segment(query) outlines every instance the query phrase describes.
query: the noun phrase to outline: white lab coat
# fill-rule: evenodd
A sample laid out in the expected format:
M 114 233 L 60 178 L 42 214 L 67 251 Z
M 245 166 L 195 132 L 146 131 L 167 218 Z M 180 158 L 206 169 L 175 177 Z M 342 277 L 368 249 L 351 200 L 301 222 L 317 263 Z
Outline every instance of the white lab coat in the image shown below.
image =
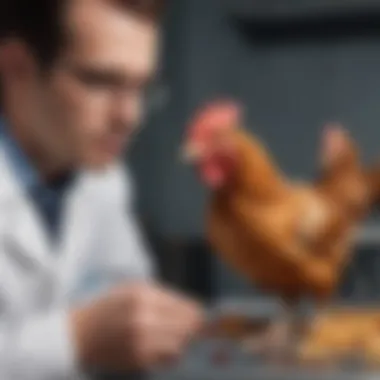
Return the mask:
M 64 214 L 61 238 L 56 247 L 51 245 L 39 214 L 16 180 L 6 156 L 0 147 L 0 380 L 60 380 L 83 378 L 78 370 L 66 314 L 69 306 L 92 297 L 120 280 L 151 277 L 152 266 L 138 228 L 131 213 L 132 190 L 130 179 L 120 167 L 115 166 L 102 173 L 82 173 L 76 185 L 68 195 Z

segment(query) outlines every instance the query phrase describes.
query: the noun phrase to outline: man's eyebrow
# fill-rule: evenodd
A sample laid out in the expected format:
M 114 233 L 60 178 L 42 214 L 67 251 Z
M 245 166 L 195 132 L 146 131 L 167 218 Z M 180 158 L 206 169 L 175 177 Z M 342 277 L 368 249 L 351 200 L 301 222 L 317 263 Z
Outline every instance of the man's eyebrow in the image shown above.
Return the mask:
M 137 76 L 129 75 L 116 68 L 110 67 L 103 67 L 91 65 L 71 65 L 72 70 L 78 75 L 86 79 L 103 80 L 117 84 L 132 85 L 149 85 L 154 84 L 155 80 L 155 75 Z

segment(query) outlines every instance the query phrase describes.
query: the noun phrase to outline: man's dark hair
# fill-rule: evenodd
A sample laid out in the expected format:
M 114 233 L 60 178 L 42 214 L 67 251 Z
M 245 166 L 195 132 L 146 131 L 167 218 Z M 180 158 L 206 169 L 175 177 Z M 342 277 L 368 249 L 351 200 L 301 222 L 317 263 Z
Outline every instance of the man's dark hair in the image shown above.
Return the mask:
M 67 5 L 71 1 L 76 0 L 1 0 L 0 7 L 0 43 L 9 38 L 16 37 L 22 39 L 28 46 L 34 54 L 41 66 L 47 68 L 55 59 L 66 40 L 64 21 L 64 17 Z M 160 15 L 166 1 L 164 0 L 104 0 L 111 1 L 129 8 L 143 16 L 152 17 L 156 18 Z

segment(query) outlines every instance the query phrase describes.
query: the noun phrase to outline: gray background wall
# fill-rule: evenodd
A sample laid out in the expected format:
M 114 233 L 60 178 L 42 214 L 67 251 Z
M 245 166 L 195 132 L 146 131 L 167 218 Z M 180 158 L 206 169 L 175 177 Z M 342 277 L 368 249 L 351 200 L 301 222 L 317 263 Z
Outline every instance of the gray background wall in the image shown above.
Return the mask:
M 222 0 L 177 0 L 172 3 L 166 27 L 166 52 L 162 80 L 169 85 L 170 97 L 165 107 L 151 118 L 139 139 L 132 157 L 133 166 L 137 176 L 143 213 L 150 222 L 158 234 L 166 238 L 199 238 L 202 234 L 202 216 L 206 195 L 190 170 L 181 166 L 176 156 L 186 121 L 197 106 L 209 98 L 222 94 L 231 95 L 240 99 L 247 105 L 247 122 L 268 144 L 283 168 L 291 175 L 304 177 L 313 173 L 320 129 L 325 122 L 335 120 L 345 123 L 364 150 L 364 156 L 369 158 L 380 152 L 380 37 L 370 36 L 331 37 L 322 39 L 288 39 L 284 41 L 267 42 L 244 37 L 229 21 Z M 230 279 L 229 289 L 241 289 L 240 283 Z M 221 282 L 228 283 L 228 277 L 224 269 Z

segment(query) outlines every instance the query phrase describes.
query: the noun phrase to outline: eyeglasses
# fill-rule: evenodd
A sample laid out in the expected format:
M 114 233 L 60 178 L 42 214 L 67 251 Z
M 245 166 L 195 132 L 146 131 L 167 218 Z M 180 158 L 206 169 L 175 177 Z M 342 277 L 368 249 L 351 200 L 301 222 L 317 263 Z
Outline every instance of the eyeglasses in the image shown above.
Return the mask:
M 81 67 L 79 65 L 67 64 L 61 65 L 61 69 L 67 73 L 81 86 L 85 88 L 89 91 L 95 92 L 100 91 L 115 96 L 126 96 L 134 98 L 140 98 L 144 100 L 147 113 L 155 113 L 163 109 L 168 103 L 170 99 L 170 90 L 168 85 L 163 81 L 158 80 L 142 83 L 134 80 L 130 80 L 124 76 L 114 72 L 103 70 L 98 70 L 93 68 Z

